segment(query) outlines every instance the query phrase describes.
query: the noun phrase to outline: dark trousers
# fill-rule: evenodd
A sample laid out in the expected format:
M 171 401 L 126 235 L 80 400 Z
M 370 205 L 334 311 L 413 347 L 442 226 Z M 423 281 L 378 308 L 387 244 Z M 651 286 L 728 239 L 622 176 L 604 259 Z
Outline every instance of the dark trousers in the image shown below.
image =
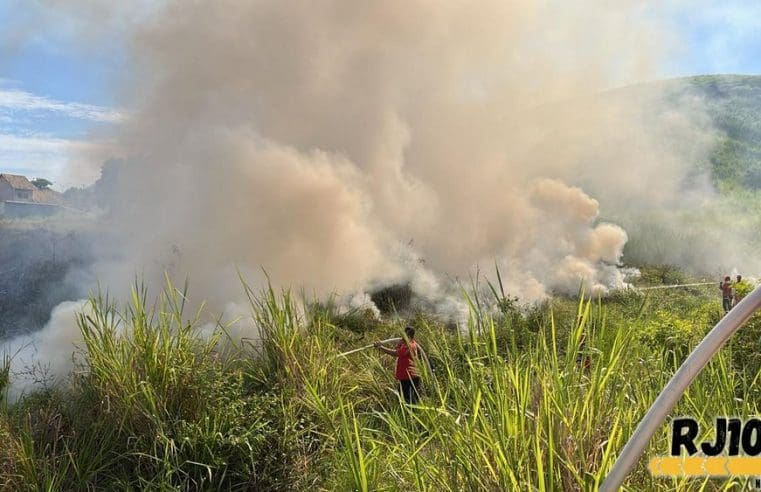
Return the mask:
M 723 300 L 723 308 L 725 312 L 725 313 L 730 311 L 732 307 L 732 298 L 730 297 L 724 297 Z
M 402 397 L 407 404 L 414 404 L 418 402 L 419 398 L 419 394 L 421 386 L 419 377 L 413 377 L 406 380 L 399 380 L 399 387 L 400 393 Z

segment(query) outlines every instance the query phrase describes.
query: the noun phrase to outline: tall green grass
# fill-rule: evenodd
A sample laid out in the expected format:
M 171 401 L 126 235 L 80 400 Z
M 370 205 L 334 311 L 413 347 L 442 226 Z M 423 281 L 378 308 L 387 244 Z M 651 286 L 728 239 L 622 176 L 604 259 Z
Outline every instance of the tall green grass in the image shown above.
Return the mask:
M 674 298 L 672 307 L 632 292 L 606 299 L 558 299 L 523 313 L 492 286 L 498 309 L 484 310 L 482 301 L 470 295 L 471 316 L 463 330 L 450 330 L 432 318 L 369 323 L 363 332 L 354 318 L 350 328 L 344 327 L 340 315 L 322 305 L 297 301 L 288 291 L 256 290 L 243 283 L 251 305 L 250 327 L 256 333 L 254 346 L 227 339 L 223 325 L 209 338 L 201 336 L 197 326 L 202 312 L 186 313 L 185 292 L 170 285 L 155 303 L 149 302 L 145 289 L 136 288 L 127 306 L 120 308 L 104 296 L 91 300 L 91 312 L 78 318 L 83 339 L 79 366 L 67 385 L 4 407 L 0 417 L 0 487 L 16 490 L 146 490 L 593 490 L 600 484 L 629 435 L 691 346 L 709 329 L 719 307 L 714 299 Z M 746 416 L 758 413 L 758 367 L 743 362 L 755 348 L 750 338 L 728 346 L 706 369 L 679 404 L 674 414 L 696 416 L 707 429 L 717 414 Z M 401 402 L 393 380 L 393 358 L 372 350 L 338 358 L 338 353 L 375 339 L 398 335 L 406 322 L 413 322 L 431 365 L 419 363 L 425 388 L 420 404 L 408 407 Z M 652 479 L 643 460 L 626 482 L 630 490 L 723 490 L 742 480 Z M 667 427 L 652 442 L 646 457 L 668 452 Z M 578 362 L 589 356 L 589 369 Z

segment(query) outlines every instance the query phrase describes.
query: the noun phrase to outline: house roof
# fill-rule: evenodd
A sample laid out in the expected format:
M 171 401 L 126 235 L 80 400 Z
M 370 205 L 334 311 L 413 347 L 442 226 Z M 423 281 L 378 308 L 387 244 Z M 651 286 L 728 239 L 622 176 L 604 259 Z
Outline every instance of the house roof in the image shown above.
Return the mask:
M 24 176 L 9 174 L 0 174 L 0 180 L 6 181 L 13 189 L 34 191 L 38 189 Z

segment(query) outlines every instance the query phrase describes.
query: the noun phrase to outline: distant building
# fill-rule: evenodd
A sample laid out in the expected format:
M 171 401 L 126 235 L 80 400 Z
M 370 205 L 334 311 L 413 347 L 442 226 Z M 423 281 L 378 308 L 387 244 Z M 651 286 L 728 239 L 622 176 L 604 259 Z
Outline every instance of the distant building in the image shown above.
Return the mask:
M 50 216 L 60 211 L 62 202 L 59 194 L 52 190 L 46 189 L 39 189 L 24 176 L 4 173 L 0 175 L 0 216 L 15 218 L 20 218 L 36 216 Z
M 33 197 L 34 191 L 38 189 L 25 177 L 20 175 L 6 174 L 0 174 L 0 201 L 33 202 Z

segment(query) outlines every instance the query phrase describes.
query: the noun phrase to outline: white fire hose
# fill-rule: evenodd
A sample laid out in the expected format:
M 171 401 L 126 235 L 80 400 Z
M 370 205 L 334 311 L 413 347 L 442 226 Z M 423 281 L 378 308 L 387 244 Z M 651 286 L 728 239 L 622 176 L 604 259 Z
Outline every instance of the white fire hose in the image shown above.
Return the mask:
M 338 354 L 337 357 L 342 357 L 365 350 L 374 347 L 375 343 L 365 346 L 342 353 Z M 433 371 L 432 366 L 424 349 L 418 345 L 418 349 L 428 368 L 431 372 Z M 389 343 L 397 343 L 402 341 L 404 339 L 401 337 L 397 337 L 375 342 L 381 344 L 381 345 Z
M 362 347 L 338 354 L 337 357 L 342 357 L 371 348 L 373 348 L 375 344 L 374 343 Z M 397 338 L 392 338 L 380 341 L 375 343 L 385 344 L 395 342 L 399 342 L 403 339 L 400 337 L 395 337 Z
M 623 449 L 599 490 L 603 492 L 611 492 L 618 489 L 639 459 L 653 435 L 663 423 L 679 399 L 709 361 L 732 335 L 761 307 L 761 287 L 758 287 L 727 313 L 705 337 L 692 352 L 664 388 L 650 408 Z
M 715 282 L 699 282 L 701 283 L 678 284 L 661 286 L 639 287 L 635 287 L 635 289 L 640 291 L 649 290 L 655 290 L 668 289 L 690 287 L 697 286 L 716 285 Z

